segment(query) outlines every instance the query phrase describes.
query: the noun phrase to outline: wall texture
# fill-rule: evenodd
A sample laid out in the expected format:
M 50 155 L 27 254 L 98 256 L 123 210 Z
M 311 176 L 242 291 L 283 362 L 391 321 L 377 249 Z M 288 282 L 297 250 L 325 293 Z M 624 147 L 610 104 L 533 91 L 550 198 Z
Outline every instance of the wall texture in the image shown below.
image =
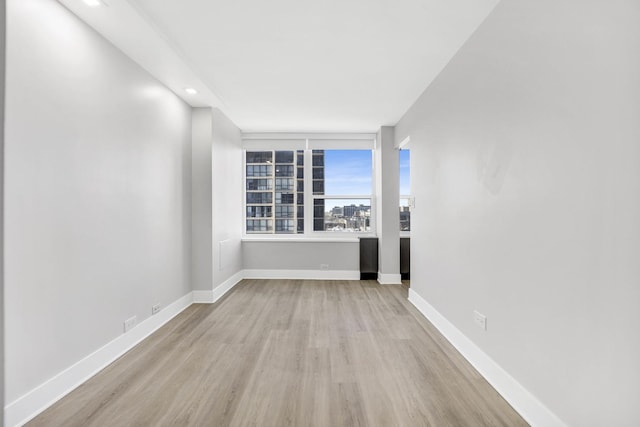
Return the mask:
M 213 236 L 213 263 L 212 267 L 213 273 L 213 289 L 243 269 L 242 250 L 242 212 L 244 208 L 243 197 L 242 143 L 240 130 L 218 109 L 212 111 L 213 127 L 212 167 L 213 172 L 211 187 L 212 200 Z
M 4 118 L 5 92 L 5 30 L 6 26 L 5 11 L 6 6 L 4 0 L 0 0 L 0 427 L 3 425 L 4 415 L 4 390 L 5 386 L 4 375 L 4 273 L 3 269 L 4 259 L 4 222 L 3 218 L 4 212 Z
M 382 126 L 377 136 L 375 164 L 376 196 L 376 229 L 379 240 L 379 265 L 378 282 L 385 284 L 401 284 L 400 268 L 399 195 L 399 152 L 394 146 L 394 127 Z
M 323 263 L 328 265 L 328 271 L 359 271 L 359 242 L 258 242 L 244 241 L 243 246 L 244 268 L 248 270 L 320 270 Z
M 640 368 L 640 341 L 638 313 L 640 306 L 640 130 L 640 4 L 636 1 L 544 1 L 503 0 L 396 127 L 397 142 L 411 136 L 412 182 L 417 204 L 412 214 L 412 288 L 570 426 L 640 425 Z M 474 325 L 472 312 L 477 309 L 488 317 L 487 333 Z
M 193 108 L 192 113 L 192 147 L 191 151 L 192 165 L 192 177 L 191 181 L 192 193 L 192 257 L 191 261 L 192 277 L 192 286 L 194 290 L 211 290 L 213 281 L 212 254 L 212 157 L 213 125 L 212 112 L 211 108 Z
M 192 222 L 192 273 L 194 290 L 210 291 L 234 275 L 242 270 L 242 248 L 241 248 L 243 196 L 241 132 L 219 109 L 203 108 L 194 108 L 192 118 L 193 139 L 192 146 L 192 191 L 193 199 Z
M 6 358 L 7 402 L 12 401 L 123 333 L 123 321 L 136 314 L 139 322 L 150 316 L 152 304 L 166 305 L 190 292 L 190 108 L 57 2 L 36 0 L 11 0 L 8 5 L 6 155 Z

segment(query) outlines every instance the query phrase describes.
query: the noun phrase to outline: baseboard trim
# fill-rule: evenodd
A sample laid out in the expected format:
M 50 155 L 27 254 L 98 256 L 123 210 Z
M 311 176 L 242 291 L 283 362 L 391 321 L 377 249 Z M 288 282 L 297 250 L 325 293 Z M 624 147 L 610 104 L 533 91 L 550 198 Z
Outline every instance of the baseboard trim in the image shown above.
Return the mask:
M 193 293 L 193 302 L 196 303 L 212 303 L 213 301 L 213 291 L 211 290 L 195 290 L 191 293 Z
M 249 269 L 244 271 L 244 278 L 249 279 L 292 279 L 315 280 L 360 280 L 360 271 L 342 270 L 271 270 Z
M 409 289 L 409 295 L 408 299 L 442 334 L 462 355 L 531 426 L 566 427 L 565 423 L 519 383 L 509 374 L 424 299 L 412 289 Z
M 402 284 L 401 274 L 385 274 L 378 272 L 378 275 L 377 280 L 379 284 L 384 285 L 391 285 Z
M 244 278 L 244 272 L 241 270 L 229 278 L 212 290 L 193 290 L 193 303 L 214 303 L 223 296 Z
M 119 336 L 101 348 L 92 353 L 16 400 L 6 405 L 4 422 L 6 426 L 20 426 L 26 423 L 82 384 L 150 335 L 193 303 L 193 296 L 190 292 L 169 305 L 156 314 L 148 318 L 126 333 Z

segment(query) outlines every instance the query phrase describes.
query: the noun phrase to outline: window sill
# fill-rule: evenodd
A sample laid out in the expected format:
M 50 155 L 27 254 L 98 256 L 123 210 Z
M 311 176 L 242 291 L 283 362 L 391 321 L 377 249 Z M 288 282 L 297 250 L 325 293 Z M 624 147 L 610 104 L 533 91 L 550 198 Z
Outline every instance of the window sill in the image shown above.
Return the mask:
M 244 236 L 242 239 L 243 242 L 261 242 L 265 243 L 274 242 L 281 242 L 292 243 L 296 242 L 305 243 L 358 243 L 360 237 L 377 237 L 369 234 L 363 235 L 343 237 L 334 236 L 328 237 L 280 237 L 262 236 L 258 237 L 250 236 Z

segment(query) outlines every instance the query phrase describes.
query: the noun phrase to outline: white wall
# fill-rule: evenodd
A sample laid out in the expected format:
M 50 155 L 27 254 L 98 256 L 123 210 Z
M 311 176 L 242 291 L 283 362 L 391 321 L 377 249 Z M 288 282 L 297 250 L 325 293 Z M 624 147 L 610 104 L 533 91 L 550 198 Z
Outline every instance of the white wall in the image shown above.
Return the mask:
M 4 388 L 5 384 L 4 377 L 4 274 L 3 270 L 4 258 L 4 229 L 3 225 L 4 205 L 4 197 L 3 193 L 4 187 L 4 115 L 5 93 L 5 24 L 6 26 L 5 11 L 6 6 L 4 0 L 0 0 L 0 32 L 0 427 L 3 426 L 4 414 Z
M 192 276 L 192 286 L 194 290 L 211 290 L 213 281 L 212 254 L 212 153 L 213 129 L 212 108 L 193 108 L 192 113 L 192 146 L 191 150 L 192 168 L 192 258 L 191 262 Z
M 394 127 L 383 126 L 378 133 L 376 145 L 376 170 L 375 174 L 376 184 L 376 227 L 379 240 L 379 264 L 378 281 L 383 284 L 401 284 L 400 267 L 400 243 L 399 220 L 399 155 L 394 142 Z
M 218 109 L 206 108 L 197 108 L 193 110 L 192 121 L 193 138 L 192 147 L 192 192 L 193 196 L 192 227 L 192 273 L 194 290 L 210 291 L 242 270 L 242 252 L 241 248 L 243 197 L 242 186 L 242 151 L 240 130 Z
M 411 137 L 412 182 L 417 204 L 412 214 L 412 288 L 570 426 L 640 426 L 640 332 L 640 220 L 640 5 L 637 1 L 503 0 L 396 127 L 396 141 Z M 487 333 L 473 324 L 472 310 L 477 309 L 489 317 Z
M 213 246 L 213 287 L 215 288 L 243 269 L 242 248 L 242 212 L 244 208 L 242 187 L 243 183 L 243 158 L 241 132 L 219 109 L 213 109 L 213 115 L 212 182 L 211 186 L 212 190 Z
M 153 303 L 165 305 L 190 292 L 190 108 L 119 51 L 53 0 L 10 0 L 8 6 L 5 229 L 6 257 L 6 396 L 9 403 L 123 333 L 123 321 L 136 314 L 139 323 L 150 316 Z
M 244 266 L 245 270 L 321 270 L 321 264 L 328 264 L 328 271 L 348 271 L 355 272 L 359 271 L 359 242 L 353 242 L 270 242 L 261 242 L 243 241 L 243 248 Z

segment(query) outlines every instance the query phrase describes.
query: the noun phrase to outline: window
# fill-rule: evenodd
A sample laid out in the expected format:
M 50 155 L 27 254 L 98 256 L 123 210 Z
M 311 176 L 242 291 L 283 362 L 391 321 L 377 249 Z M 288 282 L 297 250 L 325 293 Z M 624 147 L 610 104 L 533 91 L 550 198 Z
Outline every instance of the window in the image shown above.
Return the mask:
M 372 151 L 370 150 L 313 150 L 313 165 L 314 231 L 351 232 L 366 232 L 371 231 Z
M 258 176 L 263 177 L 272 175 L 272 166 L 270 165 L 247 165 L 247 177 Z
M 279 218 L 291 218 L 295 217 L 295 215 L 294 206 L 276 206 L 275 209 L 276 217 Z
M 270 232 L 272 229 L 271 220 L 247 220 L 247 232 L 249 233 L 254 232 L 259 233 L 263 233 Z
M 270 179 L 264 179 L 248 178 L 247 180 L 247 184 L 246 189 L 249 190 L 271 190 L 272 188 L 272 180 Z
M 279 177 L 290 177 L 294 176 L 293 174 L 294 166 L 292 165 L 276 165 L 276 176 Z
M 246 204 L 246 234 L 309 234 L 320 232 L 368 232 L 372 230 L 372 149 L 345 150 L 341 149 L 269 150 L 246 150 L 245 200 Z
M 246 210 L 246 214 L 247 218 L 264 218 L 268 217 L 268 218 L 272 217 L 272 206 L 247 206 Z
M 294 179 L 292 178 L 276 178 L 275 181 L 275 187 L 276 191 L 281 190 L 293 190 L 294 183 Z
M 268 234 L 304 233 L 304 221 L 299 223 L 298 219 L 303 219 L 296 208 L 296 197 L 302 201 L 304 194 L 304 185 L 297 184 L 294 174 L 303 182 L 304 174 L 304 151 L 286 150 L 282 151 L 246 151 L 246 162 L 246 233 L 253 233 Z M 253 218 L 267 218 L 259 221 Z M 275 165 L 271 164 L 275 158 Z
M 399 191 L 400 197 L 399 216 L 400 222 L 400 232 L 410 232 L 411 211 L 410 208 L 411 207 L 410 174 L 410 151 L 405 149 L 404 150 L 400 150 L 399 155 L 400 187 Z
M 268 163 L 272 163 L 273 153 L 270 151 L 260 151 L 256 152 L 247 152 L 246 161 L 247 164 L 255 163 L 259 164 Z

